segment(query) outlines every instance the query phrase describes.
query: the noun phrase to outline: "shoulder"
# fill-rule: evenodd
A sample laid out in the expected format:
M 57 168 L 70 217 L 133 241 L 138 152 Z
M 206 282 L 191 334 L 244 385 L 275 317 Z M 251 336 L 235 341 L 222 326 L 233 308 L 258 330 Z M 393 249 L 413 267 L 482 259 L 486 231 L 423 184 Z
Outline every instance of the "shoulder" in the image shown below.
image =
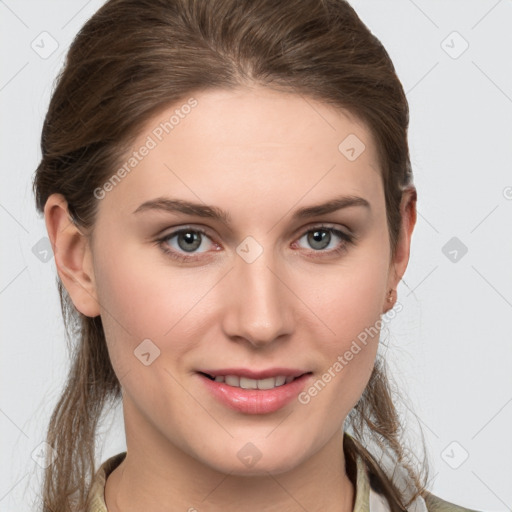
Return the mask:
M 436 496 L 429 492 L 426 492 L 424 499 L 428 512 L 480 512 L 473 509 L 466 508 L 444 500 L 437 496 Z
M 407 502 L 415 494 L 415 499 L 409 503 L 406 509 L 407 512 L 480 512 L 447 501 L 425 490 L 420 495 L 416 495 L 416 487 L 402 466 L 387 459 L 376 460 L 370 452 L 362 445 L 360 441 L 345 432 L 346 463 L 348 472 L 356 475 L 355 487 L 356 491 L 356 505 L 353 512 L 388 512 L 398 509 L 390 504 L 388 494 L 385 489 L 389 487 L 389 482 L 392 482 L 395 488 L 401 490 L 403 501 Z
M 126 456 L 127 452 L 126 451 L 111 457 L 103 462 L 95 474 L 89 489 L 88 496 L 87 512 L 108 512 L 105 501 L 105 489 L 106 479 L 115 468 L 119 466 Z

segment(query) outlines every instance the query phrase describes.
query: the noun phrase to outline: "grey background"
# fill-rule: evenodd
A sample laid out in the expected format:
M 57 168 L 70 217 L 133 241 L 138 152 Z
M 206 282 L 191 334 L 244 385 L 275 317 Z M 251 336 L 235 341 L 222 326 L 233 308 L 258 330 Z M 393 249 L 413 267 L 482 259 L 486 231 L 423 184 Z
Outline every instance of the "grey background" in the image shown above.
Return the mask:
M 411 112 L 410 149 L 418 196 L 418 221 L 413 237 L 410 264 L 397 293 L 404 308 L 380 336 L 388 346 L 386 353 L 396 382 L 409 399 L 401 413 L 414 441 L 418 423 L 424 431 L 431 462 L 431 491 L 445 499 L 478 510 L 495 511 L 512 510 L 512 347 L 509 322 L 512 317 L 512 138 L 512 2 L 508 0 L 413 1 L 351 0 L 357 13 L 389 51 L 408 97 Z M 66 49 L 81 25 L 104 3 L 100 0 L 62 1 L 0 0 L 1 75 L 0 80 L 1 133 L 0 138 L 2 261 L 0 268 L 1 351 L 0 366 L 0 511 L 33 510 L 42 471 L 32 456 L 44 438 L 46 425 L 66 375 L 68 358 L 55 283 L 56 270 L 51 253 L 46 253 L 44 220 L 36 215 L 31 188 L 32 175 L 38 163 L 40 131 L 55 77 L 60 69 Z M 125 448 L 120 408 L 116 409 L 104 426 L 105 435 L 98 442 L 98 463 Z

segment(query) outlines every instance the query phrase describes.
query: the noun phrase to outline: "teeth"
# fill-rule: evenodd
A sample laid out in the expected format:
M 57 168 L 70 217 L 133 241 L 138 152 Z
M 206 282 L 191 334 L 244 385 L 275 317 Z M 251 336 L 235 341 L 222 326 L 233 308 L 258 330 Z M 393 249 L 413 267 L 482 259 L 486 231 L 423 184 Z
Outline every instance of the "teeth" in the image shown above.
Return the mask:
M 239 387 L 240 383 L 240 381 L 239 377 L 230 375 L 226 375 L 228 376 L 225 376 L 225 383 L 231 386 L 238 387 Z
M 258 382 L 256 379 L 252 379 L 243 377 L 240 377 L 239 382 L 239 386 L 244 389 L 258 389 Z
M 244 389 L 255 389 L 266 390 L 275 388 L 291 382 L 296 378 L 293 377 L 279 376 L 262 379 L 254 379 L 232 375 L 228 375 L 224 376 L 216 376 L 214 380 L 217 382 L 224 382 L 230 386 L 237 387 Z
M 282 385 L 286 382 L 287 383 L 292 381 L 293 379 L 294 381 L 294 377 L 289 377 L 279 376 L 275 378 L 276 382 L 275 381 L 276 386 L 278 386 Z

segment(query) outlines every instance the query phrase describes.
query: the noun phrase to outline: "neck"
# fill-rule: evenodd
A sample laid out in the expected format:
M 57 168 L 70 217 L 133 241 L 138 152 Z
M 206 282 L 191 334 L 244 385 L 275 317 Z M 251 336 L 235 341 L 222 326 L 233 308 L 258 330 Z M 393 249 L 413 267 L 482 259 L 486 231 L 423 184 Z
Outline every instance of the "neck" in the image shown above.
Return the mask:
M 325 512 L 352 512 L 355 500 L 355 486 L 347 475 L 343 442 L 343 431 L 339 431 L 313 456 L 290 470 L 276 474 L 268 472 L 254 476 L 226 474 L 208 466 L 167 441 L 162 450 L 162 439 L 152 442 L 136 428 L 126 428 L 127 454 L 124 460 L 108 477 L 105 488 L 105 500 L 109 512 L 133 512 L 143 510 L 158 512 L 186 511 L 191 512 L 229 512 L 233 511 L 256 512 L 275 510 L 286 512 L 320 511 Z

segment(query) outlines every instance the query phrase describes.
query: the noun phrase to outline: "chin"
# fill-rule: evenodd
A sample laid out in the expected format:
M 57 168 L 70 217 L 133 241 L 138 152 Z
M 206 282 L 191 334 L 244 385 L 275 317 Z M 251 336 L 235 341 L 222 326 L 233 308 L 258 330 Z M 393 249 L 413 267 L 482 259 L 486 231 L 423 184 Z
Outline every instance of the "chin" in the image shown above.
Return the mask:
M 301 455 L 304 456 L 302 452 L 303 448 L 290 452 L 290 446 L 284 452 L 281 446 L 272 447 L 267 444 L 265 448 L 260 451 L 252 442 L 245 442 L 240 449 L 238 447 L 233 451 L 225 449 L 219 454 L 215 449 L 211 457 L 205 459 L 203 451 L 199 460 L 213 469 L 222 473 L 240 476 L 265 476 L 269 473 L 275 474 L 279 474 L 287 472 L 293 469 L 300 464 L 302 460 Z

